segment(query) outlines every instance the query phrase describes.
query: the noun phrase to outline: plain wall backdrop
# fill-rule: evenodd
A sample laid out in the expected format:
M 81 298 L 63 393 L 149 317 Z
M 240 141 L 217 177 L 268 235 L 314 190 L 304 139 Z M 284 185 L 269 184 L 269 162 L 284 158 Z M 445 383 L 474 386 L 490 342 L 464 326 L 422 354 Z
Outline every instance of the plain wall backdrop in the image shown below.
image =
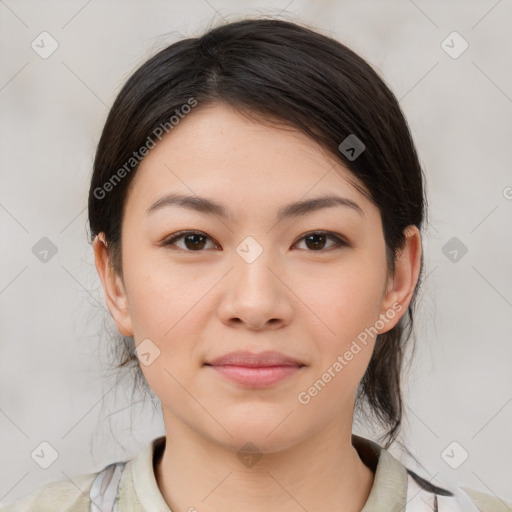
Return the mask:
M 512 98 L 512 4 L 507 0 L 453 1 L 314 1 L 294 0 L 236 2 L 232 0 L 136 1 L 88 0 L 53 2 L 0 0 L 0 210 L 1 240 L 0 297 L 0 503 L 10 502 L 42 484 L 102 469 L 108 463 L 133 457 L 150 439 L 164 433 L 160 412 L 140 403 L 131 404 L 131 383 L 103 378 L 109 336 L 100 336 L 106 314 L 103 293 L 87 238 L 87 194 L 95 148 L 110 106 L 129 74 L 161 48 L 181 38 L 198 36 L 211 25 L 252 15 L 272 15 L 304 23 L 343 42 L 369 61 L 397 96 L 410 125 L 426 175 L 430 221 L 424 234 L 426 276 L 417 317 L 417 354 L 405 388 L 407 394 L 405 443 L 422 464 L 421 473 L 435 483 L 456 483 L 512 500 L 512 345 L 511 341 L 512 295 L 512 172 L 511 116 Z M 55 449 L 59 457 L 45 470 L 36 461 L 41 449 L 49 458 Z M 372 436 L 362 425 L 357 431 Z M 399 448 L 390 451 L 402 458 Z

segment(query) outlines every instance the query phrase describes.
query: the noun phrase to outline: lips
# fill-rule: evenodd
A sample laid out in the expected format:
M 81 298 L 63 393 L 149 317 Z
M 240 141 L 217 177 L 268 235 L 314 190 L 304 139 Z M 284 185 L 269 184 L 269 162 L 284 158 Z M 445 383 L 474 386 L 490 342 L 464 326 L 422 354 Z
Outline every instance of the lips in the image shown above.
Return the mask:
M 268 351 L 256 354 L 246 351 L 238 351 L 236 352 L 232 352 L 206 362 L 205 364 L 211 366 L 223 366 L 228 365 L 252 368 L 264 367 L 291 366 L 299 367 L 306 366 L 301 361 L 278 352 L 272 351 Z
M 211 368 L 214 373 L 231 382 L 249 389 L 260 389 L 273 387 L 300 373 L 302 367 L 307 366 L 299 360 L 274 351 L 269 351 L 256 354 L 245 351 L 239 351 L 226 354 L 220 357 L 213 359 L 209 362 L 205 363 L 205 366 Z

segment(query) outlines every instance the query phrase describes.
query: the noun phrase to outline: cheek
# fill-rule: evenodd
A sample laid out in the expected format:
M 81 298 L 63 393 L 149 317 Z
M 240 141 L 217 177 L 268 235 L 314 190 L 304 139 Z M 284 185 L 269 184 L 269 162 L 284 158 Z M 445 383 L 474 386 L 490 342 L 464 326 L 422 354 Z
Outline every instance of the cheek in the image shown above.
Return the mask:
M 172 336 L 173 331 L 181 330 L 190 324 L 190 320 L 201 298 L 211 289 L 218 280 L 218 276 L 203 272 L 190 266 L 172 265 L 160 251 L 150 250 L 132 250 L 124 265 L 126 286 L 129 302 L 130 311 L 136 336 L 148 337 L 153 336 L 163 341 Z
M 201 271 L 192 265 L 186 266 L 171 265 L 162 254 L 156 256 L 154 251 L 131 253 L 125 264 L 125 279 L 135 340 L 137 345 L 147 339 L 151 342 L 148 346 L 159 356 L 149 365 L 141 364 L 141 368 L 148 383 L 158 396 L 162 397 L 169 393 L 177 397 L 182 395 L 180 388 L 173 376 L 178 380 L 188 379 L 201 363 L 200 354 L 201 345 L 198 341 L 212 312 L 209 308 L 208 294 L 219 280 L 218 273 Z
M 305 273 L 301 280 L 301 287 L 300 297 L 307 297 L 304 303 L 310 311 L 307 315 L 315 317 L 320 322 L 323 339 L 333 339 L 346 341 L 356 336 L 367 327 L 374 325 L 379 316 L 383 297 L 383 291 L 385 284 L 386 274 L 381 261 L 355 256 L 346 260 L 336 268 L 332 267 L 323 271 Z
M 190 406 L 190 397 L 179 383 L 188 383 L 199 369 L 200 360 L 197 354 L 198 349 L 197 341 L 204 327 L 198 314 L 204 306 L 201 300 L 216 280 L 207 277 L 192 280 L 186 272 L 167 271 L 157 264 L 153 266 L 149 262 L 146 266 L 150 271 L 132 272 L 127 280 L 127 289 L 129 293 L 130 313 L 132 318 L 136 343 L 146 343 L 146 339 L 150 339 L 149 348 L 157 355 L 149 365 L 143 364 L 143 360 L 139 354 L 142 372 L 148 384 L 160 401 L 167 405 L 170 400 L 173 408 L 186 408 Z
M 375 326 L 379 318 L 381 302 L 381 290 L 384 277 L 380 272 L 357 271 L 352 267 L 353 272 L 340 272 L 337 277 L 325 281 L 321 291 L 313 295 L 310 304 L 311 310 L 318 311 L 319 322 L 318 326 L 310 324 L 312 341 L 316 346 L 312 353 L 317 354 L 311 369 L 296 399 L 309 419 L 322 417 L 325 422 L 350 405 L 361 380 L 367 368 L 373 352 L 376 335 Z M 316 317 L 311 317 L 315 323 Z

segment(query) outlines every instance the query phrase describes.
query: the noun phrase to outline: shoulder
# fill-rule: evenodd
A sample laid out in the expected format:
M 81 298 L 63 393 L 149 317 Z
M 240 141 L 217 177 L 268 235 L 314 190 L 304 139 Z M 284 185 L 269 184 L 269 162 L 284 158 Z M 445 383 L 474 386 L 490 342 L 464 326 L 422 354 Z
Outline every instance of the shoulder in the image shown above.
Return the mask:
M 68 480 L 61 480 L 49 483 L 38 487 L 26 495 L 12 502 L 0 505 L 0 512 L 88 512 L 90 507 L 89 492 L 93 482 L 97 476 L 99 472 L 80 475 Z
M 475 490 L 463 487 L 462 490 L 464 492 L 468 495 L 478 508 L 480 512 L 512 512 L 512 503 L 506 502 L 495 496 Z
M 445 486 L 441 487 L 435 486 L 430 482 L 408 469 L 408 497 L 406 510 L 413 512 L 425 512 L 433 510 L 452 512 L 512 512 L 512 504 L 505 502 L 499 498 L 486 493 L 463 487 Z
M 120 508 L 128 506 L 129 510 L 143 510 L 138 501 L 138 497 L 134 485 L 134 472 L 139 475 L 139 483 L 143 489 L 153 482 L 153 493 L 160 493 L 154 480 L 152 465 L 153 458 L 156 449 L 161 449 L 165 442 L 165 435 L 151 441 L 134 457 L 109 464 L 99 471 L 49 483 L 38 487 L 30 493 L 15 501 L 8 503 L 0 504 L 0 512 L 89 512 L 92 502 L 97 510 L 115 510 L 116 504 Z M 161 509 L 165 510 L 165 503 L 161 497 Z

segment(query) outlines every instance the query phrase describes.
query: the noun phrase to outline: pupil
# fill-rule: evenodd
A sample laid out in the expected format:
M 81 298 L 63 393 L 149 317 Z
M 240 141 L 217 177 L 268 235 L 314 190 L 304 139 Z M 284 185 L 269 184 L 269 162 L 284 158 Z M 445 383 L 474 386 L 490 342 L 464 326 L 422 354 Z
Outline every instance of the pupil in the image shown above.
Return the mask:
M 196 248 L 202 248 L 204 244 L 204 238 L 202 235 L 192 234 L 193 235 L 188 235 L 186 238 L 187 247 L 190 248 L 190 245 Z M 187 242 L 189 242 L 194 238 L 199 238 L 203 239 L 203 245 L 201 245 L 201 242 L 197 243 L 197 240 L 189 245 L 188 244 Z
M 309 235 L 306 239 L 308 242 L 308 240 L 310 241 L 313 239 L 323 238 L 324 240 L 325 236 L 324 235 L 314 234 L 313 235 Z M 314 243 L 314 248 L 318 248 L 318 243 L 316 243 L 315 245 Z M 322 246 L 325 244 L 321 243 L 320 242 L 320 246 Z

